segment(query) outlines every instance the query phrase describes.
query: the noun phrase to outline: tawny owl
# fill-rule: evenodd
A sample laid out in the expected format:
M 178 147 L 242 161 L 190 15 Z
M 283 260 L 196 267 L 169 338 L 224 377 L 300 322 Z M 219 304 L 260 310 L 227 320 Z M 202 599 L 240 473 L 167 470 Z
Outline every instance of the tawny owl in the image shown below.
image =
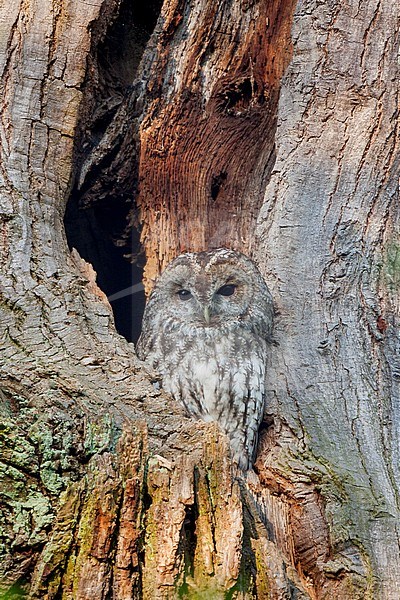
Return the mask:
M 158 279 L 148 301 L 143 318 L 142 331 L 137 347 L 137 355 L 161 375 L 163 388 L 183 404 L 189 414 L 205 421 L 217 421 L 229 438 L 233 459 L 244 472 L 251 467 L 256 449 L 258 430 L 264 411 L 266 355 L 273 319 L 273 309 L 271 295 L 259 271 L 251 260 L 238 252 L 222 248 L 205 252 L 181 254 L 169 264 Z

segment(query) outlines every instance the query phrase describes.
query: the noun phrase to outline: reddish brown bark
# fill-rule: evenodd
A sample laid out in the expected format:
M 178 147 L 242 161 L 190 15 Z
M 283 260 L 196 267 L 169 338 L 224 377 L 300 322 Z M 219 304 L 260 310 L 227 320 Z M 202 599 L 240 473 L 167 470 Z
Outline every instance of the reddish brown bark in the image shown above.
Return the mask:
M 197 3 L 190 18 L 183 16 L 183 2 L 166 2 L 163 8 L 164 23 L 156 42 L 156 51 L 152 68 L 154 75 L 149 85 L 147 108 L 140 127 L 139 196 L 137 201 L 143 226 L 142 239 L 147 255 L 146 277 L 152 280 L 173 256 L 183 251 L 198 251 L 223 245 L 249 252 L 254 241 L 253 233 L 266 182 L 273 163 L 277 108 L 280 81 L 291 54 L 290 30 L 295 2 L 285 1 L 217 3 L 204 0 Z

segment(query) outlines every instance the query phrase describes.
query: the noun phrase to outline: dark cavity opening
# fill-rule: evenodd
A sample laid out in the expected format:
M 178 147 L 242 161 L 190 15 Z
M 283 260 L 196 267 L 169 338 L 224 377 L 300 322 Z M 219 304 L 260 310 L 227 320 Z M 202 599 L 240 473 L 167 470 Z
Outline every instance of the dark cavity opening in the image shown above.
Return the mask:
M 230 84 L 219 94 L 221 103 L 221 107 L 226 114 L 238 115 L 247 110 L 254 99 L 261 101 L 257 94 L 258 91 L 256 82 L 247 77 L 243 79 Z
M 225 171 L 221 171 L 219 175 L 215 175 L 212 177 L 211 186 L 211 196 L 212 200 L 216 200 L 218 196 L 222 186 L 223 186 L 227 178 L 227 174 Z
M 197 504 L 192 505 L 187 505 L 185 508 L 185 517 L 181 531 L 179 550 L 183 555 L 185 567 L 184 572 L 185 575 L 184 580 L 179 590 L 179 597 L 186 597 L 190 592 L 187 580 L 188 577 L 193 577 L 194 573 L 194 561 L 197 543 L 196 524 L 198 513 Z
M 116 243 L 122 236 L 126 228 L 127 206 L 121 199 L 115 198 L 111 201 L 106 200 L 94 207 L 84 208 L 79 207 L 79 199 L 78 195 L 73 195 L 68 203 L 65 219 L 65 226 L 69 247 L 77 249 L 81 257 L 92 264 L 97 273 L 97 283 L 108 297 L 112 306 L 117 330 L 122 335 L 129 341 L 136 342 L 139 336 L 145 301 L 144 292 L 141 284 L 143 273 L 142 262 L 131 262 L 131 258 L 127 256 L 128 250 L 124 242 Z M 139 232 L 133 228 L 130 237 L 130 244 L 132 248 L 140 249 Z
M 97 283 L 108 297 L 113 308 L 117 331 L 129 341 L 135 342 L 139 336 L 145 301 L 142 280 L 144 263 L 140 243 L 140 230 L 134 204 L 137 182 L 137 141 L 135 137 L 137 109 L 130 110 L 125 107 L 135 106 L 135 94 L 139 93 L 140 80 L 139 65 L 147 44 L 156 24 L 162 5 L 162 0 L 151 0 L 145 3 L 137 3 L 130 0 L 122 0 L 118 14 L 105 14 L 94 24 L 92 33 L 93 45 L 89 58 L 75 151 L 76 171 L 76 182 L 66 208 L 65 219 L 65 229 L 69 246 L 76 249 L 82 258 L 91 263 L 97 273 Z

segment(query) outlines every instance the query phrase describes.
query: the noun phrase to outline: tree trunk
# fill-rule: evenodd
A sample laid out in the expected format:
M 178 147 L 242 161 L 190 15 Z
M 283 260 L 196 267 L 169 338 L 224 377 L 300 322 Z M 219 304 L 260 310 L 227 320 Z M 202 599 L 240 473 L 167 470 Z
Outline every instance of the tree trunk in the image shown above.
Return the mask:
M 399 335 L 400 240 L 398 224 L 398 12 L 395 0 L 326 3 L 243 0 L 152 0 L 144 9 L 125 0 L 14 2 L 0 5 L 1 122 L 0 269 L 1 542 L 0 587 L 6 598 L 25 597 L 47 599 L 226 598 L 397 599 L 399 595 Z M 276 303 L 275 345 L 271 346 L 267 379 L 268 399 L 252 484 L 232 472 L 227 441 L 216 426 L 192 421 L 159 388 L 157 375 L 144 371 L 130 343 L 115 331 L 108 278 L 117 277 L 106 237 L 114 238 L 139 266 L 142 247 L 147 259 L 144 280 L 147 289 L 168 260 L 182 251 L 229 246 L 253 255 L 265 277 Z M 97 286 L 94 268 L 68 247 L 63 219 L 65 206 L 68 241 L 93 263 L 104 291 Z M 124 248 L 121 222 L 130 214 L 129 248 Z

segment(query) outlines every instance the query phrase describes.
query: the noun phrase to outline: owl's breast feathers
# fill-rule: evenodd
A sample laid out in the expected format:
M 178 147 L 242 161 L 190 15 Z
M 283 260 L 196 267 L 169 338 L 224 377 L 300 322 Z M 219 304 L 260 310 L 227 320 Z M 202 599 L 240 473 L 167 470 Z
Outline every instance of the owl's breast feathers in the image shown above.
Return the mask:
M 265 372 L 267 343 L 265 339 L 237 323 L 235 327 L 229 327 L 228 323 L 223 327 L 193 327 L 185 325 L 155 338 L 147 345 L 147 362 L 161 374 L 163 388 L 181 402 L 189 414 L 206 421 L 215 421 L 219 423 L 223 431 L 229 436 L 234 460 L 245 470 L 252 461 L 256 446 L 258 429 L 263 416 L 265 393 Z

